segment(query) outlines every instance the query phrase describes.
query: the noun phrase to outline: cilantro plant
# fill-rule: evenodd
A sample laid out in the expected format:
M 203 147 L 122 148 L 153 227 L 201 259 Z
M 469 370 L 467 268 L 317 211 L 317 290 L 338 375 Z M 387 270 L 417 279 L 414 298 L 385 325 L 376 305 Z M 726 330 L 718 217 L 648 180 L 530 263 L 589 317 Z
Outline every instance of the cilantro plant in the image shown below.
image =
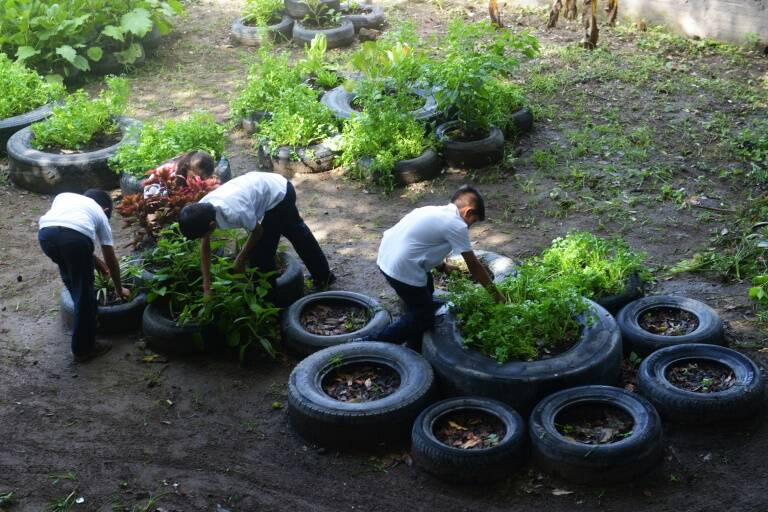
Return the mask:
M 362 114 L 353 116 L 346 121 L 341 140 L 341 163 L 349 169 L 350 175 L 357 179 L 373 181 L 380 184 L 390 191 L 394 186 L 393 168 L 397 161 L 416 157 L 429 147 L 434 147 L 435 143 L 433 136 L 427 133 L 423 125 L 414 119 L 410 114 L 399 107 L 399 101 L 395 98 L 384 96 L 374 103 L 374 107 L 365 109 Z M 366 157 L 371 159 L 370 165 L 362 166 L 358 164 L 359 160 Z
M 534 260 L 546 273 L 554 278 L 570 280 L 582 295 L 591 298 L 622 292 L 629 275 L 638 274 L 645 280 L 649 279 L 650 275 L 643 265 L 646 254 L 632 251 L 625 241 L 619 238 L 609 239 L 600 238 L 588 232 L 572 232 L 565 237 L 554 240 L 549 248 Z
M 517 269 L 517 274 L 498 283 L 497 287 L 506 300 L 497 304 L 486 290 L 465 277 L 458 275 L 452 276 L 448 283 L 449 297 L 466 345 L 474 348 L 501 363 L 513 360 L 532 360 L 568 347 L 578 339 L 581 329 L 577 316 L 585 311 L 587 307 L 578 290 L 569 280 L 561 277 L 552 277 L 534 262 L 526 262 Z
M 243 12 L 244 19 L 246 24 L 251 26 L 264 27 L 279 21 L 284 4 L 283 0 L 247 0 L 245 8 Z
M 138 39 L 146 35 L 155 25 L 162 35 L 170 32 L 170 19 L 183 10 L 179 0 L 63 0 L 56 2 L 4 0 L 0 4 L 0 50 L 43 73 L 54 74 L 60 78 L 73 75 L 75 71 L 90 71 L 90 63 L 101 60 L 105 51 L 112 51 L 120 63 L 130 64 L 142 54 Z
M 37 149 L 56 148 L 75 150 L 79 149 L 100 137 L 106 139 L 118 133 L 117 117 L 122 115 L 127 105 L 129 90 L 128 81 L 122 78 L 108 77 L 106 81 L 107 86 L 99 95 L 97 99 L 90 99 L 85 91 L 79 90 L 67 97 L 62 105 L 55 106 L 50 117 L 44 121 L 32 125 L 31 129 L 34 136 L 32 143 Z
M 269 289 L 268 274 L 262 274 L 254 270 L 247 270 L 245 274 L 233 274 L 231 270 L 231 259 L 215 255 L 231 242 L 228 238 L 214 237 L 212 241 L 213 256 L 211 264 L 212 286 L 213 296 L 209 299 L 204 299 L 202 291 L 202 277 L 200 271 L 199 242 L 185 239 L 178 229 L 178 225 L 174 225 L 162 231 L 156 246 L 145 254 L 145 263 L 156 272 L 148 287 L 148 301 L 166 300 L 172 317 L 182 325 L 191 323 L 203 326 L 214 326 L 223 336 L 228 346 L 238 350 L 241 360 L 248 349 L 255 344 L 271 356 L 276 354 L 275 344 L 279 337 L 279 330 L 277 321 L 279 310 L 265 299 Z
M 162 121 L 145 124 L 134 129 L 139 131 L 137 144 L 123 144 L 110 162 L 111 168 L 117 172 L 122 171 L 137 177 L 143 177 L 149 169 L 153 169 L 163 162 L 187 151 L 200 150 L 207 152 L 216 160 L 222 156 L 225 143 L 225 127 L 217 123 L 212 113 L 196 112 L 183 119 Z
M 285 92 L 295 87 L 301 83 L 301 74 L 299 70 L 291 66 L 289 53 L 282 51 L 278 52 L 268 45 L 259 49 L 255 62 L 250 67 L 245 85 L 231 104 L 230 108 L 233 119 L 241 119 L 257 111 L 269 112 Z
M 4 54 L 0 53 L 0 119 L 3 119 L 26 113 L 54 100 L 60 99 L 65 93 L 65 89 L 59 84 L 47 81 L 34 71 L 27 68 L 21 63 L 13 62 Z
M 336 120 L 330 109 L 319 101 L 318 93 L 307 85 L 302 84 L 286 91 L 272 107 L 272 116 L 268 119 L 264 119 L 258 124 L 256 132 L 260 139 L 266 140 L 274 152 L 280 146 L 304 147 L 319 142 L 328 137 L 337 133 L 338 129 Z

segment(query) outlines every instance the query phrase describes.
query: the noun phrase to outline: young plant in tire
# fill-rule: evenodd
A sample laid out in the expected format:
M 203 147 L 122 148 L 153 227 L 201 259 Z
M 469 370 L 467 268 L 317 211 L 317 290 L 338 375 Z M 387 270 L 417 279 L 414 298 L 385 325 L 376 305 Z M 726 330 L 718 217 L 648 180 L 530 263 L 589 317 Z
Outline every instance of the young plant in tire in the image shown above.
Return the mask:
M 397 97 L 385 96 L 379 98 L 360 115 L 354 116 L 345 121 L 340 144 L 341 154 L 340 160 L 347 170 L 347 174 L 358 180 L 380 184 L 388 193 L 394 189 L 395 181 L 392 171 L 398 161 L 417 157 L 427 149 L 436 147 L 434 136 L 426 131 L 423 124 L 413 118 L 408 112 L 400 108 L 401 100 Z M 368 165 L 362 164 L 361 159 L 371 159 Z
M 129 93 L 129 84 L 125 78 L 107 77 L 106 82 L 106 89 L 102 90 L 97 99 L 90 99 L 84 91 L 80 90 L 67 97 L 62 105 L 55 106 L 50 117 L 44 121 L 31 125 L 33 136 L 32 144 L 36 149 L 54 151 L 58 150 L 71 151 L 79 151 L 91 146 L 98 149 L 112 145 L 119 140 L 119 131 L 117 119 L 126 110 Z
M 99 306 L 106 306 L 121 302 L 123 301 L 117 294 L 114 288 L 114 283 L 108 273 L 97 270 L 94 273 L 94 287 L 96 299 Z M 123 286 L 131 291 L 131 297 L 126 300 L 131 300 L 135 296 L 134 280 L 141 276 L 142 266 L 124 257 L 120 262 L 120 275 Z
M 361 73 L 365 79 L 378 81 L 386 80 L 397 89 L 403 89 L 416 85 L 423 80 L 424 66 L 429 60 L 422 48 L 413 22 L 403 22 L 395 30 L 389 31 L 376 41 L 368 41 L 361 43 L 360 48 L 351 55 L 350 62 L 352 69 Z M 354 92 L 358 92 L 357 86 Z
M 218 124 L 211 113 L 199 111 L 181 119 L 146 123 L 135 128 L 138 132 L 138 143 L 122 145 L 110 162 L 110 168 L 116 172 L 124 172 L 138 178 L 144 178 L 150 169 L 154 169 L 164 162 L 184 152 L 194 150 L 206 151 L 216 161 L 223 155 L 225 142 L 225 126 Z
M 306 147 L 319 142 L 337 133 L 338 129 L 335 118 L 331 110 L 319 101 L 318 93 L 308 86 L 301 84 L 284 93 L 272 107 L 272 116 L 268 119 L 262 119 L 257 126 L 256 134 L 260 140 L 267 143 L 274 153 L 280 146 L 299 147 Z
M 336 27 L 341 24 L 341 12 L 334 10 L 319 0 L 306 0 L 308 11 L 302 21 L 303 25 L 316 29 L 326 29 Z
M 341 78 L 333 67 L 326 61 L 327 39 L 324 34 L 318 33 L 314 37 L 309 45 L 305 45 L 305 58 L 298 62 L 296 66 L 305 78 L 307 82 L 323 90 L 327 90 L 337 86 L 341 82 Z
M 50 82 L 34 71 L 27 68 L 21 63 L 11 61 L 5 54 L 0 53 L 0 120 L 23 114 L 63 97 L 66 91 L 62 85 Z
M 243 13 L 244 23 L 249 26 L 264 27 L 280 22 L 282 11 L 285 3 L 281 0 L 246 0 L 246 4 Z

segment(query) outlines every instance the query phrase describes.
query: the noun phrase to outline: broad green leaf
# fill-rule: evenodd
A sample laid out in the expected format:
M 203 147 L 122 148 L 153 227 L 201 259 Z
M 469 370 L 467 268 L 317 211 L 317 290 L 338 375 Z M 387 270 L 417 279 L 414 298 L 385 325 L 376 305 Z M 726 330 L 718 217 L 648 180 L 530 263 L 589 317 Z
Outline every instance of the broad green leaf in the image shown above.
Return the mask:
M 100 61 L 103 55 L 103 50 L 99 47 L 90 47 L 86 52 L 89 59 L 96 62 Z
M 16 57 L 18 62 L 22 62 L 31 57 L 40 54 L 40 51 L 35 49 L 30 46 L 21 46 L 17 48 Z
M 77 55 L 72 62 L 72 65 L 76 68 L 82 71 L 90 71 L 90 65 L 87 60 L 83 56 Z
M 150 13 L 146 9 L 140 8 L 136 8 L 122 16 L 120 25 L 124 31 L 132 33 L 140 37 L 142 37 L 148 33 L 152 28 L 152 22 Z
M 74 62 L 77 56 L 77 53 L 75 49 L 68 45 L 63 45 L 55 49 L 55 53 L 59 55 L 66 60 L 74 65 Z
M 124 41 L 124 32 L 122 28 L 112 25 L 108 25 L 102 30 L 102 34 L 116 40 L 120 41 Z
M 134 63 L 137 60 L 143 55 L 143 50 L 140 44 L 134 42 L 129 48 L 123 51 L 114 53 L 117 60 L 122 64 L 126 65 Z
M 59 74 L 49 74 L 44 77 L 48 82 L 56 84 L 63 85 L 63 77 Z

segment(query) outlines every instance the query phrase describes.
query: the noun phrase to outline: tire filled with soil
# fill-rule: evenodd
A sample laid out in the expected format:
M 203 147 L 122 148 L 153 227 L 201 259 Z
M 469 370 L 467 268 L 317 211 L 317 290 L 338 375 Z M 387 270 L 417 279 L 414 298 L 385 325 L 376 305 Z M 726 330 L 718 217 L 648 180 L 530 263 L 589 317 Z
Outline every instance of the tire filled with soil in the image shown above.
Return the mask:
M 141 326 L 143 313 L 147 303 L 146 293 L 138 288 L 138 283 L 133 283 L 132 296 L 127 302 L 119 299 L 114 291 L 110 290 L 106 298 L 97 297 L 97 332 L 103 334 L 130 332 L 137 330 Z M 68 290 L 64 287 L 60 294 L 60 311 L 65 326 L 71 327 L 74 317 L 74 304 Z
M 408 436 L 414 420 L 421 410 L 433 400 L 434 375 L 430 366 L 419 354 L 405 347 L 379 342 L 356 342 L 326 348 L 307 357 L 296 366 L 290 375 L 288 389 L 288 413 L 292 426 L 302 437 L 323 445 L 350 446 L 375 446 L 381 442 L 401 440 Z
M 321 98 L 321 102 L 331 109 L 331 110 L 338 119 L 346 119 L 362 111 L 362 107 L 354 105 L 357 95 L 353 92 L 347 91 L 342 85 L 325 92 Z M 439 114 L 437 102 L 431 89 L 414 88 L 410 89 L 413 94 L 422 98 L 423 103 L 417 108 L 411 111 L 411 115 L 417 120 L 428 122 L 437 118 Z
M 621 389 L 607 386 L 582 386 L 561 391 L 549 396 L 536 405 L 530 417 L 530 438 L 534 462 L 545 471 L 578 483 L 609 483 L 630 481 L 647 472 L 660 462 L 663 452 L 661 420 L 653 405 L 644 398 Z
M 416 465 L 441 480 L 460 483 L 489 482 L 503 479 L 520 467 L 527 459 L 527 440 L 525 422 L 519 414 L 507 405 L 492 399 L 477 397 L 460 397 L 441 401 L 425 409 L 414 422 L 412 433 L 412 456 Z
M 745 355 L 726 347 L 704 344 L 682 344 L 658 350 L 645 359 L 640 366 L 637 377 L 637 388 L 659 411 L 664 418 L 681 423 L 699 424 L 727 422 L 752 416 L 764 405 L 764 380 L 758 365 Z
M 282 325 L 284 344 L 294 353 L 305 356 L 325 348 L 349 342 L 355 339 L 375 335 L 386 327 L 390 320 L 390 315 L 375 299 L 355 292 L 337 291 L 329 291 L 307 295 L 290 306 L 282 317 Z
M 702 302 L 683 297 L 671 296 L 650 296 L 629 303 L 618 313 L 616 320 L 621 330 L 626 352 L 634 352 L 640 356 L 645 356 L 661 348 L 680 344 L 693 343 L 724 344 L 724 330 L 722 321 L 714 310 Z
M 292 37 L 300 45 L 310 44 L 316 35 L 321 34 L 325 35 L 328 49 L 350 46 L 355 41 L 355 30 L 353 22 L 343 18 L 340 25 L 327 28 L 314 28 L 304 24 L 305 22 L 295 21 L 292 32 Z
M 440 124 L 436 129 L 436 137 L 442 142 L 444 158 L 447 164 L 451 167 L 461 169 L 484 167 L 498 163 L 504 158 L 504 136 L 501 130 L 495 126 L 491 126 L 487 134 L 465 134 L 460 131 L 460 124 L 457 120 Z

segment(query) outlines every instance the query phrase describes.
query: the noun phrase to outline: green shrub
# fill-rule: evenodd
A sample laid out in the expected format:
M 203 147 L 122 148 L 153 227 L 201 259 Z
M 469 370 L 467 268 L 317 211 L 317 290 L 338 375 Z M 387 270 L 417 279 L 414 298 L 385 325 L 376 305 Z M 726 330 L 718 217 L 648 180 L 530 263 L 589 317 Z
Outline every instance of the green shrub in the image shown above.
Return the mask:
M 117 117 L 122 115 L 127 105 L 129 86 L 127 80 L 122 78 L 108 77 L 106 80 L 107 86 L 99 95 L 97 99 L 90 99 L 84 91 L 80 90 L 67 97 L 63 104 L 53 108 L 52 115 L 44 121 L 32 125 L 31 129 L 34 136 L 32 143 L 37 149 L 50 148 L 59 148 L 76 150 L 86 145 L 99 136 L 108 137 L 118 132 Z
M 43 73 L 71 76 L 75 70 L 86 72 L 90 70 L 90 63 L 101 59 L 105 51 L 114 51 L 119 62 L 130 65 L 142 53 L 136 40 L 146 35 L 155 25 L 162 34 L 170 32 L 170 18 L 183 10 L 179 0 L 63 0 L 55 2 L 35 0 L 0 0 L 0 50 L 12 56 Z
M 591 298 L 621 292 L 628 277 L 636 273 L 646 280 L 651 277 L 643 265 L 645 254 L 633 252 L 621 238 L 604 239 L 587 232 L 573 232 L 562 238 L 555 239 L 549 248 L 533 261 L 542 267 L 544 272 L 556 279 L 563 279 L 571 281 L 581 295 Z
M 298 69 L 302 76 L 313 80 L 321 89 L 330 89 L 341 83 L 341 78 L 333 67 L 326 61 L 327 43 L 327 38 L 323 33 L 317 33 L 308 46 L 305 43 L 305 57 L 296 64 L 296 69 Z
M 392 171 L 397 161 L 416 157 L 426 149 L 435 145 L 433 135 L 427 135 L 424 126 L 413 118 L 408 112 L 398 108 L 399 103 L 396 98 L 383 96 L 361 114 L 346 120 L 341 139 L 341 163 L 349 169 L 349 173 L 357 179 L 374 181 L 383 185 L 386 189 L 391 190 L 395 184 Z M 365 157 L 372 158 L 370 166 L 358 166 L 358 160 Z
M 274 356 L 276 352 L 275 344 L 279 338 L 278 315 L 280 310 L 264 299 L 270 288 L 267 274 L 262 274 L 255 270 L 248 269 L 245 274 L 233 274 L 231 259 L 213 254 L 211 264 L 212 296 L 209 300 L 203 297 L 200 267 L 199 242 L 184 238 L 175 224 L 162 232 L 155 247 L 145 254 L 145 264 L 155 272 L 153 280 L 148 284 L 148 301 L 167 299 L 171 314 L 182 325 L 191 323 L 203 326 L 213 325 L 222 334 L 228 346 L 237 349 L 241 360 L 249 347 L 256 343 L 267 353 Z M 224 236 L 217 236 L 212 239 L 212 250 L 223 249 L 231 244 L 232 232 L 224 232 Z M 196 341 L 201 344 L 203 339 L 198 335 Z
M 272 114 L 271 118 L 262 120 L 257 126 L 257 134 L 261 140 L 266 140 L 274 151 L 280 146 L 305 147 L 318 142 L 336 133 L 338 129 L 336 120 L 330 109 L 319 101 L 318 93 L 306 85 L 299 85 L 284 92 L 271 109 Z
M 768 122 L 764 121 L 760 121 L 752 126 L 739 132 L 732 144 L 732 150 L 735 155 L 751 166 L 747 174 L 757 183 L 762 186 L 768 185 Z
M 270 46 L 260 48 L 255 62 L 251 66 L 248 73 L 246 84 L 230 105 L 231 114 L 233 119 L 238 120 L 257 111 L 272 111 L 273 106 L 278 103 L 281 96 L 301 83 L 301 76 L 300 71 L 290 65 L 290 55 L 286 52 L 277 52 Z
M 34 71 L 30 70 L 20 63 L 11 62 L 5 54 L 0 53 L 0 119 L 3 119 L 26 113 L 54 100 L 61 98 L 65 93 L 64 88 L 59 84 L 49 82 Z
M 247 0 L 243 15 L 246 23 L 252 26 L 257 26 L 262 27 L 273 23 L 275 19 L 279 18 L 280 13 L 284 6 L 283 0 Z
M 576 317 L 587 308 L 578 291 L 567 278 L 551 276 L 535 263 L 527 262 L 518 268 L 517 276 L 510 276 L 496 286 L 507 301 L 497 304 L 491 295 L 484 289 L 465 277 L 453 275 L 448 283 L 449 297 L 466 345 L 502 363 L 512 360 L 531 360 L 566 347 L 577 340 L 582 329 Z
M 137 144 L 123 144 L 110 162 L 111 168 L 117 172 L 122 171 L 137 177 L 144 176 L 147 170 L 151 169 L 183 152 L 194 150 L 206 151 L 216 160 L 222 156 L 225 143 L 225 128 L 217 123 L 212 113 L 196 112 L 183 119 L 150 123 L 136 128 L 139 132 Z

